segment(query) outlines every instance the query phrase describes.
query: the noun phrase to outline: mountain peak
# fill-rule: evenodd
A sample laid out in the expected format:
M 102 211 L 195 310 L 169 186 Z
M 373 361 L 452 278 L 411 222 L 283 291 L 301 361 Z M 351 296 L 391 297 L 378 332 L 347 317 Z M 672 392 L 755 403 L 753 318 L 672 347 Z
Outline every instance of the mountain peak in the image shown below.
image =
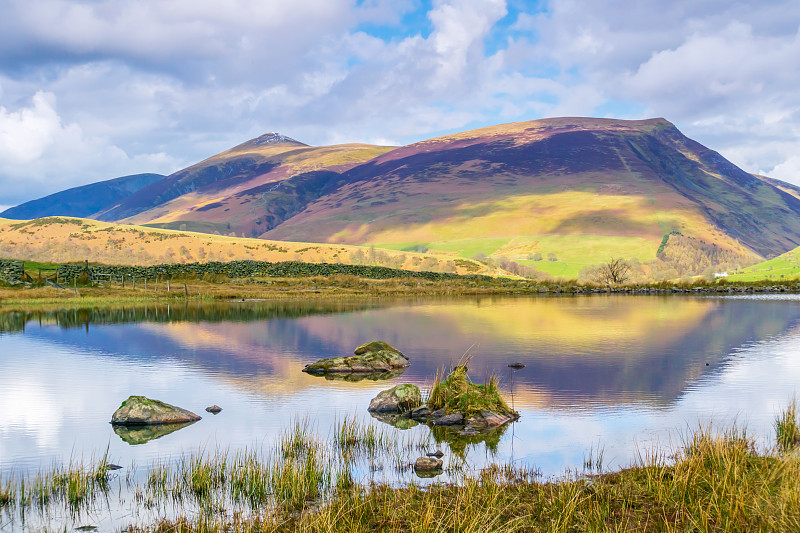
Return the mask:
M 287 143 L 304 145 L 303 144 L 289 137 L 281 134 L 277 132 L 268 132 L 252 140 L 251 143 L 255 145 L 263 145 Z

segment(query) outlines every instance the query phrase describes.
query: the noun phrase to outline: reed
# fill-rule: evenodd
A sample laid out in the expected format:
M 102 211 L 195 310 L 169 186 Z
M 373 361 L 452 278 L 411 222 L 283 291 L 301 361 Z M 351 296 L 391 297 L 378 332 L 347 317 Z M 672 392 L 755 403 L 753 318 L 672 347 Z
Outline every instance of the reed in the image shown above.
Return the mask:
M 569 472 L 560 478 L 543 480 L 536 468 L 522 468 L 509 464 L 494 465 L 472 472 L 465 463 L 448 463 L 449 480 L 422 487 L 414 483 L 393 487 L 357 479 L 358 460 L 377 465 L 383 460 L 408 469 L 409 460 L 429 448 L 431 442 L 402 435 L 393 441 L 379 431 L 369 438 L 369 424 L 345 417 L 326 440 L 314 434 L 307 419 L 294 422 L 267 456 L 257 452 L 217 450 L 154 464 L 142 486 L 135 486 L 132 505 L 152 508 L 170 503 L 177 518 L 123 527 L 132 532 L 253 532 L 268 531 L 339 532 L 409 531 L 413 532 L 644 531 L 800 531 L 800 455 L 780 452 L 775 448 L 759 450 L 755 440 L 737 427 L 722 431 L 702 426 L 685 438 L 675 453 L 656 448 L 641 454 L 633 466 L 613 472 L 603 472 L 603 447 L 590 450 L 583 472 Z M 0 490 L 6 511 L 24 507 L 48 513 L 63 502 L 71 512 L 90 507 L 92 501 L 109 490 L 107 467 L 101 460 L 96 466 L 71 463 L 69 467 L 27 478 L 0 481 Z M 383 442 L 389 443 L 371 449 L 363 442 Z
M 796 448 L 800 443 L 800 424 L 797 417 L 797 401 L 795 396 L 786 408 L 778 416 L 775 421 L 776 442 L 779 452 L 784 453 L 788 452 Z

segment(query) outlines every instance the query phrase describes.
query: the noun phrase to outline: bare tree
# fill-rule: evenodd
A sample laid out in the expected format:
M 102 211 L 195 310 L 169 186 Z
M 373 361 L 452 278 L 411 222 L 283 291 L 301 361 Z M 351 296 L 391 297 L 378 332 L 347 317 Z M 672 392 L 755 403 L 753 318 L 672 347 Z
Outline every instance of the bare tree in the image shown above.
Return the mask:
M 598 283 L 613 284 L 621 284 L 627 282 L 630 278 L 630 264 L 625 260 L 621 258 L 611 258 L 608 262 L 601 264 L 597 270 L 596 275 L 596 280 Z

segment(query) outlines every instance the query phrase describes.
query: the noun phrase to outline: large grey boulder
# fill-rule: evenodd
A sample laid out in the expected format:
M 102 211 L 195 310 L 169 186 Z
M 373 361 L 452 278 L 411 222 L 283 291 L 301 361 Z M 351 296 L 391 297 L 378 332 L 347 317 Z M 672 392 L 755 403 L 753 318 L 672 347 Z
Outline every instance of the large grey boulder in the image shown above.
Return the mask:
M 111 423 L 115 425 L 130 426 L 169 424 L 176 424 L 196 421 L 201 419 L 201 417 L 187 410 L 160 401 L 147 398 L 143 396 L 131 396 L 113 413 Z
M 381 413 L 404 413 L 412 410 L 420 406 L 422 402 L 420 390 L 417 386 L 410 384 L 400 384 L 390 389 L 380 392 L 376 397 L 372 399 L 368 408 L 368 412 Z
M 409 366 L 409 360 L 404 354 L 387 343 L 380 341 L 374 341 L 360 345 L 355 350 L 353 356 L 328 358 L 322 359 L 305 367 L 303 371 L 312 374 L 343 373 L 365 373 L 388 372 Z

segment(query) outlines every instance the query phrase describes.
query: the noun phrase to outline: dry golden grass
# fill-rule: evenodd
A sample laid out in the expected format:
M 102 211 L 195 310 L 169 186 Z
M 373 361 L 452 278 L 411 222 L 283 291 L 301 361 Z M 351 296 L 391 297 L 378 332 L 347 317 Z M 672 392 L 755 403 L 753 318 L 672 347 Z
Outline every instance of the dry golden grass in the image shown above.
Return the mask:
M 300 261 L 312 263 L 351 263 L 356 254 L 365 261 L 373 259 L 378 266 L 390 266 L 414 271 L 443 269 L 452 258 L 382 249 L 377 253 L 365 247 L 319 243 L 271 241 L 115 224 L 75 218 L 51 217 L 32 221 L 17 221 L 0 219 L 0 258 L 61 263 L 84 261 L 109 264 L 145 266 L 166 263 L 180 263 L 214 261 L 253 260 L 274 262 L 289 261 Z M 479 262 L 450 263 L 457 273 L 488 273 L 487 267 Z

